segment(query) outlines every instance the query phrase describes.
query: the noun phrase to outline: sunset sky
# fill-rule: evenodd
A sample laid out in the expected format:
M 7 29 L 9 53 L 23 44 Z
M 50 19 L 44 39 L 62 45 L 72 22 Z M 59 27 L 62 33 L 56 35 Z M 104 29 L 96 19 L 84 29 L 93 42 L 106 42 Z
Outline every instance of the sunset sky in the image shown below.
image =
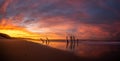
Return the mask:
M 102 39 L 111 37 L 112 34 L 113 36 L 120 32 L 120 0 L 0 0 L 0 23 L 3 29 L 5 25 L 6 26 L 13 26 L 23 28 L 29 31 L 29 32 L 33 32 L 41 35 L 42 34 L 47 34 L 47 36 L 52 38 L 53 39 L 57 39 L 65 38 L 65 34 L 68 33 L 74 33 L 79 34 L 79 38 L 84 39 L 91 39 L 95 38 L 98 39 Z

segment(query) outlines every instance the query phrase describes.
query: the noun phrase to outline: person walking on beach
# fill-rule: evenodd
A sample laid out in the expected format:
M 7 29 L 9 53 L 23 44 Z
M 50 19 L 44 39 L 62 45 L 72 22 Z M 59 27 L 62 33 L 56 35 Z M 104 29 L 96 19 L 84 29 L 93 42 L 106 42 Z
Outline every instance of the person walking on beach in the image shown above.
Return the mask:
M 70 50 L 74 50 L 75 46 L 75 36 L 71 35 L 67 36 L 66 37 L 66 48 L 69 48 Z
M 66 40 L 67 44 L 66 43 L 66 48 L 68 48 L 69 44 L 69 36 L 66 36 Z
M 50 42 L 51 41 L 47 38 L 49 37 L 46 37 L 46 44 L 49 44 Z
M 73 41 L 72 39 L 73 43 L 72 48 L 74 49 L 76 45 L 76 39 L 74 35 L 72 35 L 72 37 Z
M 42 42 L 43 44 L 45 42 L 41 37 L 40 39 Z

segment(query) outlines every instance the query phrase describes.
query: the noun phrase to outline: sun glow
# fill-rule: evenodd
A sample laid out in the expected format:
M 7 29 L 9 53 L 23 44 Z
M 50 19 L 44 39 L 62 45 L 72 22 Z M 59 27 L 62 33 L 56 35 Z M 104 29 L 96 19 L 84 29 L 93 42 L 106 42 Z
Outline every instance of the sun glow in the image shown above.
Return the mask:
M 27 38 L 35 38 L 36 35 L 37 38 L 38 35 L 33 34 L 35 35 L 32 34 L 30 34 L 26 32 L 18 30 L 0 30 L 0 33 L 4 33 L 7 34 L 12 37 Z
M 36 39 L 40 38 L 40 34 L 33 33 L 28 31 L 24 28 L 15 26 L 0 26 L 0 33 L 8 34 L 8 35 L 12 37 L 25 38 L 29 38 Z
M 50 39 L 58 39 L 59 37 L 55 35 L 57 34 L 51 33 L 53 34 L 49 33 L 51 34 L 48 33 L 46 36 L 45 30 L 44 32 L 43 29 L 39 30 L 39 31 L 43 31 L 42 33 L 32 32 L 33 31 L 37 31 L 36 29 L 32 30 L 34 29 L 28 29 L 24 27 L 18 26 L 17 26 L 9 21 L 7 20 L 2 20 L 2 22 L 0 24 L 0 33 L 3 33 L 8 35 L 12 37 L 21 38 L 25 38 L 38 39 L 48 37 Z

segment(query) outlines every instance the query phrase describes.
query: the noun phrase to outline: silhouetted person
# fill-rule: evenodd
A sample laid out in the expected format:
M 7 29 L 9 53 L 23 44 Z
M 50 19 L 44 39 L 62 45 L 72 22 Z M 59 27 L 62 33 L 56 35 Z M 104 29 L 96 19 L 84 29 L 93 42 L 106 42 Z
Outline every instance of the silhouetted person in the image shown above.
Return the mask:
M 46 44 L 49 44 L 50 42 L 51 41 L 47 38 L 49 37 L 46 37 Z
M 69 46 L 70 50 L 72 50 L 73 51 L 75 47 L 74 40 L 74 38 L 71 34 L 70 39 L 70 45 Z
M 70 47 L 72 50 L 73 40 L 72 36 L 70 36 L 70 37 Z
M 72 48 L 74 51 L 76 43 L 76 42 L 74 34 L 72 37 L 73 46 L 72 44 Z
M 40 39 L 42 42 L 43 44 L 44 42 L 44 41 L 41 37 Z
M 67 44 L 66 43 L 66 48 L 68 48 L 69 44 L 69 38 L 70 37 L 66 36 L 66 40 Z
M 66 36 L 66 40 L 67 44 L 66 42 L 66 48 L 68 48 L 72 51 L 74 51 L 74 50 L 77 44 L 78 47 L 78 40 L 80 39 L 75 39 L 77 38 L 73 35 L 69 35 L 71 36 Z

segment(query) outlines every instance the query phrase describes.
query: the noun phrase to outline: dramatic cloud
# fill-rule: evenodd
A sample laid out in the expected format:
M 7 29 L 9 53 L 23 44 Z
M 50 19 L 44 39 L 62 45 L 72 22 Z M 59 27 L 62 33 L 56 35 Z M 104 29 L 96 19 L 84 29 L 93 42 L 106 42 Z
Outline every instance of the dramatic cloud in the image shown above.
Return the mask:
M 53 33 L 57 35 L 61 35 L 62 33 L 62 37 L 66 32 L 77 32 L 81 34 L 81 38 L 106 38 L 111 37 L 109 36 L 120 32 L 120 30 L 118 26 L 120 25 L 120 1 L 118 0 L 0 0 L 0 18 L 4 18 L 3 17 L 14 25 L 23 27 L 29 30 L 30 31 L 40 33 L 44 32 L 47 33 Z M 1 19 L 0 19 L 1 22 L 3 20 Z

